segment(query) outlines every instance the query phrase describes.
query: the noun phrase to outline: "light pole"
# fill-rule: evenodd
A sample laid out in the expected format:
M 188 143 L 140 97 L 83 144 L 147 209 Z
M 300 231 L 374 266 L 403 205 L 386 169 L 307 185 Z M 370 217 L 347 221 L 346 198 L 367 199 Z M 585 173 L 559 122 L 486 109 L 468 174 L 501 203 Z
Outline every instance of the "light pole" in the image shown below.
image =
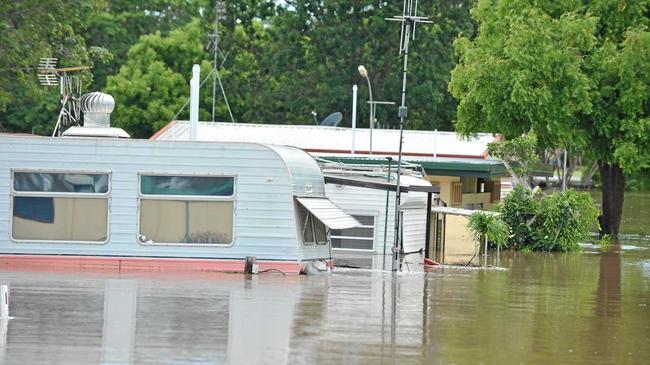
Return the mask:
M 372 135 L 374 124 L 374 111 L 375 105 L 373 102 L 371 82 L 370 81 L 367 70 L 363 65 L 359 65 L 358 70 L 359 74 L 366 79 L 369 87 L 370 115 L 369 127 L 370 131 L 369 154 L 372 154 L 373 147 L 372 140 Z

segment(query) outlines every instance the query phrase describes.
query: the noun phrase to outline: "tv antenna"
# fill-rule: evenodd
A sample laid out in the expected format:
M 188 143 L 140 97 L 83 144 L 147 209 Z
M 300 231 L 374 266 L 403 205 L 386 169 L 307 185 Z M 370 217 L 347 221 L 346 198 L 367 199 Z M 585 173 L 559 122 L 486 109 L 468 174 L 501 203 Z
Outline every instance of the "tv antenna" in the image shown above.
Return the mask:
M 400 201 L 401 197 L 400 186 L 400 179 L 402 160 L 403 135 L 404 123 L 408 113 L 406 102 L 408 56 L 410 41 L 415 39 L 415 28 L 418 23 L 434 23 L 426 17 L 417 16 L 417 0 L 404 0 L 402 14 L 385 20 L 393 21 L 397 21 L 401 23 L 401 29 L 399 54 L 403 56 L 403 72 L 402 85 L 401 104 L 398 109 L 398 116 L 400 119 L 400 135 L 396 182 L 395 224 L 393 252 L 393 262 L 392 271 L 397 271 L 400 261 L 400 257 L 403 253 L 400 236 Z
M 44 86 L 59 86 L 61 107 L 52 135 L 53 137 L 59 135 L 63 126 L 79 125 L 81 120 L 80 115 L 80 106 L 78 102 L 81 95 L 81 88 L 82 84 L 81 79 L 76 73 L 83 71 L 89 70 L 90 66 L 78 66 L 61 68 L 57 68 L 58 58 L 41 58 L 38 65 L 38 79 L 40 84 Z
M 215 4 L 214 9 L 215 13 L 214 32 L 209 34 L 209 39 L 210 39 L 208 47 L 213 56 L 212 82 L 212 106 L 211 121 L 215 123 L 216 87 L 218 83 L 227 108 L 232 123 L 235 123 L 235 121 L 220 77 L 218 67 L 219 69 L 218 59 L 219 53 L 223 58 L 222 63 L 225 62 L 227 55 L 223 55 L 219 47 L 220 36 L 219 29 L 220 22 L 225 18 L 225 4 L 220 0 L 215 0 Z

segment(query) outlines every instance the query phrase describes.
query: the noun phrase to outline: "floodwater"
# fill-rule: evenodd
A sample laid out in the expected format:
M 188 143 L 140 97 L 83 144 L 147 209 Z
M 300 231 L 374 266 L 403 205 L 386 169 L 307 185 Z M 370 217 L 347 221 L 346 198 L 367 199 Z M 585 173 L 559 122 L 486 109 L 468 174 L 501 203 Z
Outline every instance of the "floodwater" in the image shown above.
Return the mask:
M 624 200 L 623 213 L 620 231 L 622 235 L 641 236 L 641 237 L 650 238 L 650 192 L 626 192 Z M 591 191 L 592 198 L 597 204 L 601 204 L 602 199 L 602 195 L 600 191 Z
M 268 273 L 251 276 L 235 274 L 180 274 L 146 273 L 128 274 L 77 272 L 63 273 L 0 271 L 0 283 L 11 285 L 10 314 L 14 319 L 0 322 L 0 362 L 8 364 L 331 364 L 634 364 L 650 363 L 650 243 L 626 242 L 624 246 L 613 246 L 603 250 L 591 247 L 579 254 L 544 254 L 504 253 L 501 258 L 502 269 L 440 268 L 428 273 L 399 273 L 364 270 L 337 269 L 329 276 L 299 277 Z

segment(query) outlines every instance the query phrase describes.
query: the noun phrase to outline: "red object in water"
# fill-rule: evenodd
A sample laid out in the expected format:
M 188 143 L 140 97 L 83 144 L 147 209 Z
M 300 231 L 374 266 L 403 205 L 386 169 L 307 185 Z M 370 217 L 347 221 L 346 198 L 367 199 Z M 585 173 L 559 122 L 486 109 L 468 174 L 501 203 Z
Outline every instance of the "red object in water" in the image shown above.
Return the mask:
M 427 258 L 424 258 L 424 265 L 427 266 L 440 266 L 440 263 L 437 262 Z

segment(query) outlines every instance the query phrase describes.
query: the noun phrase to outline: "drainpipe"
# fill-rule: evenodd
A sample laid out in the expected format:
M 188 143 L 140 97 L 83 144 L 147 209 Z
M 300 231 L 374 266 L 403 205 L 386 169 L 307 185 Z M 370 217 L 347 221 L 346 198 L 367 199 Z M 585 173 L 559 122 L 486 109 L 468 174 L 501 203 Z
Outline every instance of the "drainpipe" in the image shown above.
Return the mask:
M 198 122 L 199 97 L 200 75 L 200 67 L 198 64 L 194 64 L 192 70 L 192 77 L 190 83 L 190 140 L 197 140 Z
M 356 119 L 357 111 L 356 113 L 357 105 L 357 90 L 358 88 L 356 84 L 352 87 L 353 93 L 352 115 L 352 137 L 351 154 L 355 154 L 355 137 L 356 123 Z
M 437 142 L 438 132 L 436 128 L 434 131 L 434 136 L 433 147 L 434 151 L 433 156 L 434 158 L 437 157 Z

